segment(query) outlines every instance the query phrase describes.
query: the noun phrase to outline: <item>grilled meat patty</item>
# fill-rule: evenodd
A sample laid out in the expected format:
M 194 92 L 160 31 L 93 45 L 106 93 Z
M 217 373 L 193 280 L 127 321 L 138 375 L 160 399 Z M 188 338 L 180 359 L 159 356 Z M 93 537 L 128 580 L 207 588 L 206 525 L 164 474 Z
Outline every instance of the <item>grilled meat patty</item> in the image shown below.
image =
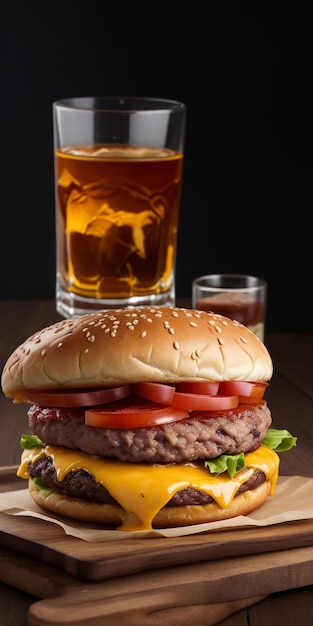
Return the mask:
M 163 463 L 181 463 L 213 458 L 223 454 L 247 453 L 256 450 L 260 445 L 272 421 L 270 412 L 266 404 L 258 405 L 241 405 L 235 409 L 226 411 L 215 411 L 214 416 L 210 413 L 195 411 L 191 412 L 189 417 L 183 420 L 146 428 L 139 428 L 126 430 L 92 427 L 85 425 L 83 409 L 49 409 L 33 405 L 28 412 L 29 426 L 36 435 L 47 444 L 84 451 L 88 454 L 108 457 L 130 462 Z
M 44 457 L 33 463 L 29 464 L 28 469 L 29 473 L 32 478 L 40 478 L 42 484 L 46 487 L 61 494 L 94 502 L 105 504 L 116 504 L 115 500 L 106 489 L 101 484 L 97 483 L 91 474 L 84 470 L 73 470 L 61 481 L 58 480 L 52 457 Z M 166 506 L 202 505 L 214 502 L 211 496 L 193 488 L 185 488 L 174 494 Z M 257 487 L 266 480 L 264 473 L 259 470 L 255 470 L 254 474 L 244 483 L 240 487 L 236 494 L 238 495 L 249 489 L 253 489 Z

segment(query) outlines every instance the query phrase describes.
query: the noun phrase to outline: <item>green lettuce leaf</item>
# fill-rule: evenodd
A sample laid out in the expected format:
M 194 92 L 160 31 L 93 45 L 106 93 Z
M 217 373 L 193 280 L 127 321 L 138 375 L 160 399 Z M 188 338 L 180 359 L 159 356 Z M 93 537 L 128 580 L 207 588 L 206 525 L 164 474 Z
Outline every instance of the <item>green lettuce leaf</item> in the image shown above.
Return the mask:
M 35 446 L 39 446 L 44 447 L 45 443 L 42 441 L 40 439 L 37 435 L 31 434 L 25 434 L 21 436 L 20 443 L 21 449 L 22 447 L 25 451 L 26 450 L 30 449 Z
M 226 471 L 232 479 L 236 473 L 241 471 L 245 466 L 245 462 L 244 455 L 245 454 L 241 453 L 236 455 L 221 455 L 211 460 L 206 460 L 204 463 L 205 467 L 208 467 L 210 472 L 213 476 L 217 476 L 222 473 Z
M 265 437 L 261 444 L 272 449 L 279 452 L 284 451 L 290 450 L 292 447 L 296 446 L 297 438 L 293 436 L 286 430 L 268 429 Z
M 47 496 L 52 493 L 53 493 L 53 491 L 52 489 L 47 487 L 44 485 L 39 477 L 35 477 L 34 479 L 33 477 L 33 482 L 36 486 L 38 491 L 39 490 L 43 490 L 46 492 L 46 496 Z
M 226 471 L 232 479 L 235 475 L 235 474 L 245 468 L 245 458 L 243 453 L 236 455 L 222 455 L 213 459 L 204 461 L 205 467 L 209 469 L 210 472 L 214 477 Z M 297 438 L 293 436 L 286 430 L 268 429 L 265 437 L 262 442 L 262 445 L 278 452 L 290 450 L 292 447 L 296 446 Z

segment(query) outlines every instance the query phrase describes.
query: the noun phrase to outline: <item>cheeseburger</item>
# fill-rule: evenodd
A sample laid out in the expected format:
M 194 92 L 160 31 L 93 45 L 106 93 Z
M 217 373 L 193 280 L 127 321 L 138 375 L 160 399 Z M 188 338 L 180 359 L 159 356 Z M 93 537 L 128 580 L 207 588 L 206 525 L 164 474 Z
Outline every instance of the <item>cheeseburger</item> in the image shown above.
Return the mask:
M 140 307 L 91 313 L 58 322 L 34 334 L 18 347 L 8 359 L 2 374 L 2 391 L 16 403 L 28 403 L 28 424 L 32 434 L 21 437 L 23 452 L 17 475 L 27 480 L 31 497 L 40 507 L 61 515 L 124 530 L 142 530 L 199 524 L 248 514 L 263 504 L 269 495 L 274 495 L 279 469 L 279 451 L 291 448 L 297 441 L 288 432 L 270 428 L 272 420 L 264 395 L 273 371 L 271 358 L 264 344 L 245 326 L 222 315 L 191 309 L 177 308 Z

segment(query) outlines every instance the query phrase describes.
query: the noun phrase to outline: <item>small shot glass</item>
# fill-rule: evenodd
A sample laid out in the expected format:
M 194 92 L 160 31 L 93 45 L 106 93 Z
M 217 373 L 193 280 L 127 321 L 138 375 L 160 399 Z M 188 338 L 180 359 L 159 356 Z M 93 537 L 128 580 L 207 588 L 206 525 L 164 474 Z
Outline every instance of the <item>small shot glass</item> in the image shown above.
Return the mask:
M 222 314 L 243 324 L 251 330 L 264 342 L 264 331 L 266 312 L 267 290 L 267 282 L 263 279 L 255 276 L 236 274 L 210 274 L 195 278 L 192 283 L 192 308 L 208 311 L 212 311 L 218 314 Z

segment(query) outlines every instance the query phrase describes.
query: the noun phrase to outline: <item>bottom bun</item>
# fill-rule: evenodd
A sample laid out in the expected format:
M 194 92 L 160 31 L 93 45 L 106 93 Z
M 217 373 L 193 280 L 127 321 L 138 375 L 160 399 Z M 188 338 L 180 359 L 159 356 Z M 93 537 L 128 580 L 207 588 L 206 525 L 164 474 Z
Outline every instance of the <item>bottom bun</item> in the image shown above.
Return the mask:
M 246 515 L 258 508 L 265 502 L 270 490 L 270 483 L 268 479 L 255 489 L 246 491 L 235 497 L 227 508 L 223 509 L 213 502 L 205 505 L 168 506 L 160 510 L 153 520 L 153 528 L 166 528 L 206 523 L 228 519 L 241 515 Z M 128 518 L 127 512 L 117 505 L 92 503 L 84 500 L 63 495 L 43 489 L 39 489 L 30 478 L 29 483 L 29 491 L 32 498 L 39 506 L 52 512 L 73 519 L 102 525 L 108 528 L 117 528 L 124 524 Z

